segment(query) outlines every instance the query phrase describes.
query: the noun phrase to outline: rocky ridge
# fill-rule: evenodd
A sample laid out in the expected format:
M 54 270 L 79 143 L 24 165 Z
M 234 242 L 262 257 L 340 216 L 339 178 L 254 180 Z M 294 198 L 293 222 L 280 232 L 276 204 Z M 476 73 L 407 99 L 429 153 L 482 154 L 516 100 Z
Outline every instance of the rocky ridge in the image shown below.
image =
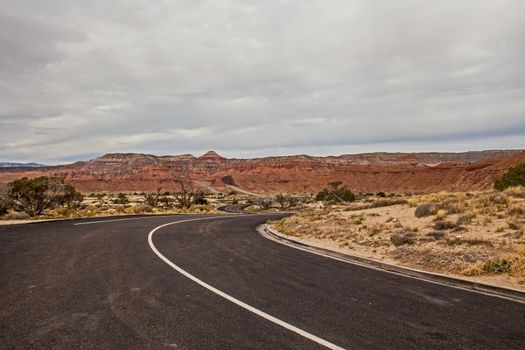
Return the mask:
M 509 168 L 525 161 L 525 151 L 505 150 L 455 153 L 372 153 L 322 157 L 302 155 L 245 159 L 228 159 L 211 150 L 198 158 L 188 154 L 175 156 L 161 156 L 133 153 L 112 153 L 90 160 L 51 168 L 40 171 L 33 169 L 14 173 L 0 172 L 0 184 L 22 176 L 54 175 L 62 177 L 84 192 L 111 191 L 152 191 L 160 187 L 166 190 L 175 190 L 177 186 L 174 177 L 186 174 L 195 182 L 212 190 L 223 191 L 233 187 L 264 194 L 274 194 L 280 192 L 311 193 L 319 191 L 330 181 L 341 180 L 354 190 L 360 192 L 384 191 L 389 192 L 485 189 L 491 187 L 495 178 L 502 175 Z

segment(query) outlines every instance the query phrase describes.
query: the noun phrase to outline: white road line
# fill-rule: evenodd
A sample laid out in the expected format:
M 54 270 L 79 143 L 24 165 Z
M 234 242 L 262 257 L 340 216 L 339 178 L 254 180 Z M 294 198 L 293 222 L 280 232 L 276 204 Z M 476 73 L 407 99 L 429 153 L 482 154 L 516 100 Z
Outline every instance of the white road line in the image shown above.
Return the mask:
M 142 217 L 126 218 L 116 219 L 106 220 L 92 221 L 76 223 L 72 224 L 74 225 L 84 225 L 95 224 L 113 222 L 123 221 L 134 220 L 148 219 L 159 218 L 166 218 L 170 216 L 161 216 L 153 215 L 151 216 Z
M 303 330 L 264 312 L 241 301 L 221 291 L 199 279 L 175 264 L 165 257 L 155 246 L 152 239 L 154 233 L 161 228 L 171 225 L 194 221 L 240 217 L 245 217 L 249 215 L 237 215 L 239 216 L 219 217 L 213 217 L 190 219 L 180 221 L 172 222 L 158 226 L 151 231 L 148 236 L 148 242 L 154 253 L 171 267 L 186 277 L 205 288 L 233 303 L 251 312 L 276 324 L 330 349 L 345 349 L 327 341 Z

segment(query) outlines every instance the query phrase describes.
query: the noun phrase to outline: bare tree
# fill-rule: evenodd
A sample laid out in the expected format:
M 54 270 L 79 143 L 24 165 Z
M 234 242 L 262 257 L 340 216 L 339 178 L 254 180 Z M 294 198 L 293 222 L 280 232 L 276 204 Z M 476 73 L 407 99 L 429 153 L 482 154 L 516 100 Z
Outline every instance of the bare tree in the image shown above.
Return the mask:
M 272 207 L 273 202 L 272 198 L 266 197 L 259 197 L 255 199 L 255 204 L 259 206 L 261 209 L 266 210 L 270 209 L 271 205 Z
M 161 192 L 162 187 L 161 186 L 157 187 L 157 188 L 155 193 L 148 193 L 144 194 L 146 204 L 152 207 L 157 207 L 159 203 Z
M 190 164 L 186 163 L 183 168 L 182 172 L 179 174 L 175 174 L 171 173 L 171 177 L 178 186 L 179 190 L 173 194 L 175 198 L 181 208 L 190 208 L 199 199 L 203 199 L 206 192 L 205 189 L 200 186 L 196 186 L 193 182 L 189 170 L 189 165 Z
M 299 201 L 299 199 L 289 194 L 285 194 L 281 193 L 275 196 L 275 201 L 279 204 L 281 209 L 291 208 L 297 205 Z

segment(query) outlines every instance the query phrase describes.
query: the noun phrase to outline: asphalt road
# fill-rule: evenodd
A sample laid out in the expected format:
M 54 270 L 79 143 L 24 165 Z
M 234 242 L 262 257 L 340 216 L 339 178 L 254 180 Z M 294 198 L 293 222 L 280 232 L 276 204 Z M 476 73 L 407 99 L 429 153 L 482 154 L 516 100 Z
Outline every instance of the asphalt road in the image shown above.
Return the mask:
M 79 225 L 73 224 L 87 221 L 67 221 L 0 227 L 0 349 L 323 349 L 320 344 L 240 306 L 207 289 L 176 270 L 154 252 L 148 241 L 148 235 L 154 228 L 170 222 L 199 218 L 195 215 L 138 218 Z M 225 215 L 201 221 L 189 221 L 160 228 L 152 236 L 152 244 L 172 264 L 227 295 L 300 330 L 347 349 L 525 349 L 525 304 L 448 287 L 349 264 L 291 248 L 263 238 L 255 232 L 255 227 L 276 215 L 229 217 Z

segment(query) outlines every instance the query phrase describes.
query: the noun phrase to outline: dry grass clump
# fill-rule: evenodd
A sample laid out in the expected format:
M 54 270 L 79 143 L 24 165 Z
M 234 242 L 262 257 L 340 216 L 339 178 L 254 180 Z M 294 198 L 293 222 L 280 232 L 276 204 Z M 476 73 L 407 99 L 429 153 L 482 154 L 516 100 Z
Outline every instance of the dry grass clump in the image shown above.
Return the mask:
M 525 209 L 523 206 L 513 205 L 507 211 L 509 215 L 516 216 L 524 216 L 525 214 Z
M 436 205 L 431 203 L 425 203 L 418 206 L 415 211 L 415 216 L 418 218 L 437 214 L 438 209 Z
M 443 209 L 439 209 L 441 210 L 438 210 L 436 214 L 436 218 L 434 219 L 439 220 L 443 220 L 447 215 L 447 211 Z
M 425 203 L 418 205 L 415 211 L 415 216 L 419 218 L 432 215 L 438 215 L 438 219 L 443 219 L 446 215 L 451 214 L 455 214 L 460 213 L 464 211 L 464 203 L 454 198 L 449 198 L 437 203 Z
M 491 194 L 488 198 L 488 199 L 491 203 L 498 204 L 506 204 L 508 198 L 506 194 L 501 192 L 497 192 L 493 194 Z
M 507 222 L 509 230 L 510 229 L 515 230 L 519 230 L 521 227 L 521 222 L 518 221 L 514 219 L 515 220 L 508 220 Z
M 492 257 L 469 267 L 464 270 L 463 273 L 468 276 L 477 276 L 487 274 L 491 274 L 510 273 L 521 277 L 525 277 L 525 246 L 512 252 Z
M 456 223 L 458 225 L 464 225 L 471 224 L 474 218 L 476 218 L 477 215 L 474 213 L 469 213 L 458 216 Z
M 445 251 L 428 248 L 416 249 L 416 246 L 404 246 L 397 248 L 393 255 L 394 258 L 404 264 L 420 267 L 435 271 L 444 271 L 463 274 L 466 268 L 474 264 L 478 264 L 488 258 L 488 254 L 470 248 L 464 248 L 460 250 L 456 247 L 454 247 L 453 253 Z
M 514 187 L 510 187 L 506 189 L 503 191 L 506 195 L 518 198 L 525 198 L 525 188 L 522 186 L 516 186 Z

